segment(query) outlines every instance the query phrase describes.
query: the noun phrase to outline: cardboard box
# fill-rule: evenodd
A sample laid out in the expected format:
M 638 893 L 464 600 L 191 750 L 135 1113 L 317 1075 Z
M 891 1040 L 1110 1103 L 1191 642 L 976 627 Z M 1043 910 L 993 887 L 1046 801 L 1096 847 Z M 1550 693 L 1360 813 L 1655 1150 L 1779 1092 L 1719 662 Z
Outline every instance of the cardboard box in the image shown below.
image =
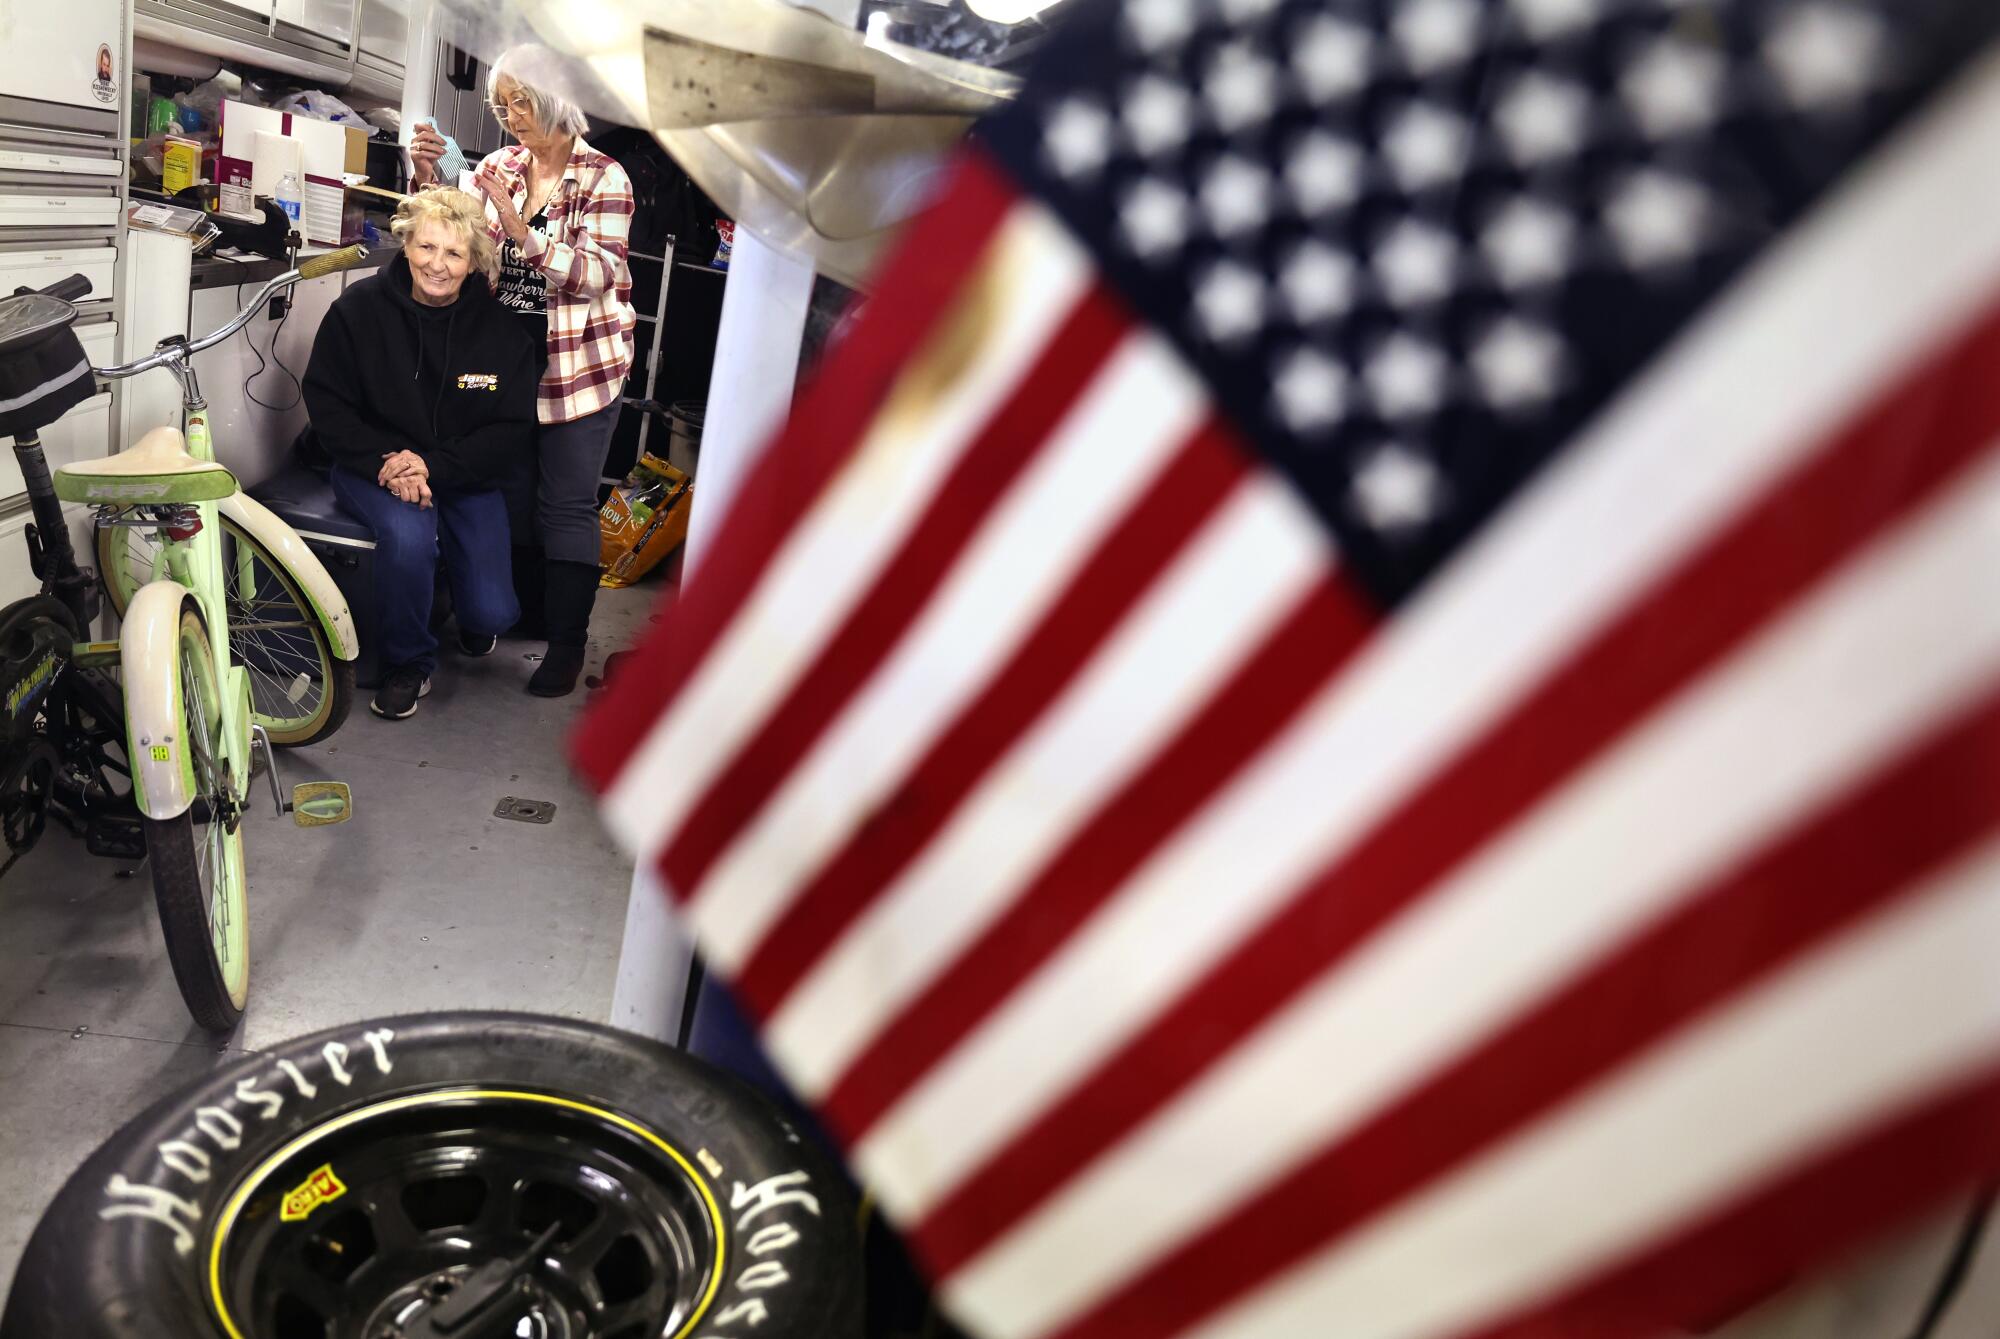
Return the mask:
M 221 145 L 217 163 L 217 180 L 221 187 L 221 204 L 224 211 L 254 218 L 252 183 L 255 135 L 259 130 L 289 136 L 301 141 L 303 233 L 308 242 L 337 246 L 342 234 L 344 164 L 346 160 L 348 127 L 226 99 L 220 106 Z

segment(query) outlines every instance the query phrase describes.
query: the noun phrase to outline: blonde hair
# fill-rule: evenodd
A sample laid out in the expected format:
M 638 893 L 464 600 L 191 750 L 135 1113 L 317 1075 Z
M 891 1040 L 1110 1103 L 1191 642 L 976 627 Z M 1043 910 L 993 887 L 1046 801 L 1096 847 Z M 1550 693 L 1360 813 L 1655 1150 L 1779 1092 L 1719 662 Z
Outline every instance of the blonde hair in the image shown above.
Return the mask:
M 549 84 L 563 81 L 565 74 L 562 59 L 546 47 L 524 43 L 504 51 L 489 68 L 486 84 L 486 96 L 489 106 L 496 101 L 499 81 L 504 77 L 514 82 L 528 102 L 531 119 L 544 133 L 583 136 L 590 128 L 584 111 L 571 99 L 550 89 Z
M 473 269 L 485 276 L 490 285 L 497 281 L 499 261 L 488 229 L 484 201 L 456 188 L 435 188 L 407 196 L 398 206 L 390 228 L 396 238 L 405 244 L 424 223 L 435 223 L 455 231 L 465 240 Z

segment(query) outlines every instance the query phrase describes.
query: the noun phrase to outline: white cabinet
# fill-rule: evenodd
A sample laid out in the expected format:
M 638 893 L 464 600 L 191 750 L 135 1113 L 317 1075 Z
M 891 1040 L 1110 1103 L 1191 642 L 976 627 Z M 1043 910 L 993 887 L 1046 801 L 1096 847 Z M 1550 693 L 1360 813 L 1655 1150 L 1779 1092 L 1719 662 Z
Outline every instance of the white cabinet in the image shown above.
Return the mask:
M 343 56 L 351 56 L 355 42 L 357 23 L 357 0 L 276 0 L 275 16 L 277 21 L 275 35 L 281 41 L 320 47 Z
M 357 62 L 353 87 L 385 98 L 398 99 L 402 97 L 410 19 L 409 0 L 360 0 Z
M 357 0 L 131 0 L 135 35 L 186 51 L 283 72 L 333 90 L 345 87 L 353 74 Z
M 110 109 L 120 106 L 130 75 L 123 67 L 123 4 L 118 0 L 7 0 L 0 7 L 0 33 L 4 33 L 5 59 L 0 60 L 0 95 L 85 109 Z

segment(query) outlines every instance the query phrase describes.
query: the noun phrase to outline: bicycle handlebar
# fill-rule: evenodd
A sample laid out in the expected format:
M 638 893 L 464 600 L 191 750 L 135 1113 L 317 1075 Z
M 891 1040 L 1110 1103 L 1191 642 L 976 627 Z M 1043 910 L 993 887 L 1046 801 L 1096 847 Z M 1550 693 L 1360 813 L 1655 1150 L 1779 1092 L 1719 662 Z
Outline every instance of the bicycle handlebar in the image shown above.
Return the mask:
M 313 258 L 267 282 L 243 308 L 223 326 L 198 339 L 187 341 L 177 339 L 140 358 L 124 364 L 92 369 L 95 374 L 106 379 L 124 379 L 203 351 L 231 337 L 244 327 L 271 296 L 303 280 L 318 278 L 352 268 L 363 261 L 368 253 L 364 246 L 354 245 Z
M 368 253 L 365 247 L 357 244 L 308 259 L 297 268 L 300 277 L 307 280 L 314 279 L 353 268 L 363 261 Z
M 92 290 L 92 283 L 88 277 L 80 273 L 76 273 L 37 291 L 42 295 L 73 302 L 88 296 Z M 16 290 L 22 292 L 28 290 Z

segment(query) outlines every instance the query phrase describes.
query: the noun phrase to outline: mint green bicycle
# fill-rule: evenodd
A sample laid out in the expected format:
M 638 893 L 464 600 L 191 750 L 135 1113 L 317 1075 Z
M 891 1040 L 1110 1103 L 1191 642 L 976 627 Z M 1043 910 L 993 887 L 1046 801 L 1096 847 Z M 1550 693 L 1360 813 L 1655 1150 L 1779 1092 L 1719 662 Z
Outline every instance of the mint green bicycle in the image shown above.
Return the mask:
M 51 482 L 33 433 L 15 434 L 38 525 L 36 571 L 46 575 L 49 608 L 33 611 L 36 642 L 25 658 L 14 714 L 35 711 L 16 750 L 29 758 L 63 759 L 66 737 L 88 729 L 117 738 L 104 692 L 76 697 L 90 673 L 117 665 L 122 693 L 122 760 L 99 738 L 92 757 L 112 759 L 101 784 L 83 795 L 96 809 L 92 835 L 117 828 L 119 810 L 133 814 L 151 871 L 169 958 L 181 993 L 197 1024 L 219 1032 L 234 1026 L 247 1000 L 250 962 L 242 821 L 251 802 L 253 739 L 261 744 L 273 803 L 302 827 L 339 823 L 351 814 L 351 798 L 343 782 L 302 783 L 284 800 L 270 734 L 253 705 L 253 674 L 286 684 L 293 707 L 313 686 L 317 734 L 339 722 L 357 648 L 351 615 L 331 578 L 288 526 L 241 496 L 234 475 L 215 460 L 208 412 L 190 359 L 238 332 L 271 296 L 299 282 L 354 266 L 366 254 L 356 246 L 311 260 L 273 280 L 226 326 L 196 340 L 172 336 L 137 361 L 88 371 L 109 380 L 165 368 L 183 387 L 183 426 L 156 428 L 116 455 L 62 467 Z M 143 535 L 144 546 L 119 546 L 120 569 L 106 574 L 125 615 L 117 643 L 63 642 L 62 630 L 86 631 L 90 612 L 55 499 L 92 504 L 99 533 Z M 89 291 L 80 275 L 47 291 L 0 299 L 0 351 L 56 347 L 76 313 L 68 299 Z M 35 789 L 60 789 L 55 766 L 46 762 L 16 785 L 26 812 Z

